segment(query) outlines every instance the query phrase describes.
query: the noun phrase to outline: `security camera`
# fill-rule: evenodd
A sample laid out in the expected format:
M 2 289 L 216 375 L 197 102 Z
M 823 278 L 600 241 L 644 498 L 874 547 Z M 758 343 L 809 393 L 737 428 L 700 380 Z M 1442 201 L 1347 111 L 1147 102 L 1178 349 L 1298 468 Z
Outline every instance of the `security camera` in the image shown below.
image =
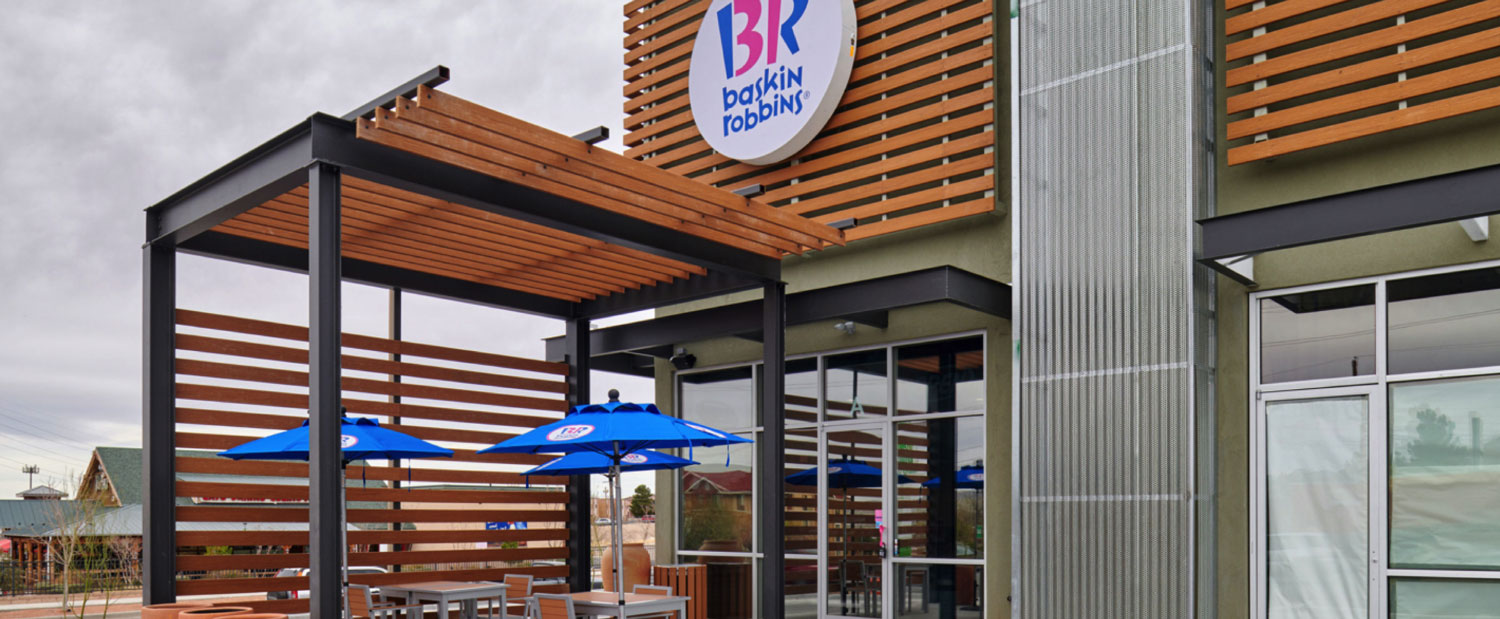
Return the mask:
M 685 370 L 694 367 L 696 363 L 696 356 L 686 352 L 686 349 L 678 348 L 669 359 L 669 360 L 677 370 Z
M 856 323 L 850 320 L 846 320 L 834 323 L 834 328 L 842 332 L 846 335 L 853 335 L 856 330 Z

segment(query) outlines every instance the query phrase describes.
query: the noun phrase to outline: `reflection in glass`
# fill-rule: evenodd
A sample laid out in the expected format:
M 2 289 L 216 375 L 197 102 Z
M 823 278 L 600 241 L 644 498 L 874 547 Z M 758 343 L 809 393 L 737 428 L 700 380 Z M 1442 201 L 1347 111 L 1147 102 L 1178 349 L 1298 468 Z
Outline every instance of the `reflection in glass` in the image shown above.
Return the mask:
M 883 434 L 879 429 L 848 429 L 827 431 L 827 461 L 821 471 L 827 486 L 826 549 L 829 569 L 828 610 L 830 614 L 870 617 L 880 617 L 881 534 L 886 525 L 882 507 L 883 503 L 881 457 Z M 804 485 L 818 483 L 815 478 L 788 481 Z
M 827 420 L 877 417 L 886 416 L 888 404 L 887 357 L 885 348 L 828 356 L 827 361 Z
M 817 619 L 817 578 L 818 562 L 816 558 L 795 558 L 787 557 L 785 561 L 784 602 L 785 617 L 789 619 Z
M 1367 400 L 1362 396 L 1268 403 L 1266 407 L 1266 456 L 1268 617 L 1365 618 L 1368 613 L 1368 446 Z
M 818 513 L 816 485 L 800 485 L 790 482 L 784 484 L 785 517 L 784 524 L 784 553 L 791 554 L 817 555 L 817 519 Z M 806 476 L 817 466 L 817 430 L 813 428 L 788 429 L 785 433 L 784 451 L 785 475 L 793 480 Z
M 686 562 L 701 564 L 706 566 L 707 595 L 705 600 L 706 616 L 711 619 L 751 619 L 754 615 L 756 593 L 755 582 L 755 564 L 749 556 L 738 557 L 706 556 L 683 556 Z
M 932 617 L 962 619 L 983 617 L 984 596 L 983 587 L 983 567 L 976 565 L 939 565 L 899 562 L 894 564 L 894 580 L 890 593 L 894 598 L 895 617 L 921 618 Z
M 1390 606 L 1392 619 L 1430 619 L 1435 618 L 1500 619 L 1500 582 L 1492 580 L 1482 580 L 1392 579 L 1390 586 Z
M 817 361 L 814 357 L 787 361 L 785 375 L 785 418 L 788 425 L 808 424 L 817 423 L 818 400 Z
M 983 558 L 984 424 L 981 416 L 964 417 L 900 423 L 896 425 L 898 473 L 917 483 L 897 486 L 898 504 L 896 523 L 897 557 L 959 558 Z
M 1392 281 L 1388 282 L 1388 365 L 1390 373 L 1404 373 L 1500 365 L 1500 269 L 1489 268 Z
M 727 430 L 746 429 L 756 425 L 751 367 L 746 366 L 706 372 L 679 374 L 681 385 L 680 414 L 682 418 L 704 424 L 710 427 Z
M 680 549 L 689 551 L 748 552 L 752 549 L 754 478 L 754 443 L 712 448 L 694 448 L 690 457 L 702 464 L 680 469 Z M 686 450 L 679 450 L 680 456 L 689 457 Z M 747 434 L 740 434 L 746 438 L 754 438 Z
M 1374 304 L 1374 284 L 1297 293 L 1261 300 L 1261 383 L 1270 383 L 1374 374 L 1375 369 Z
M 983 344 L 980 336 L 906 346 L 897 349 L 897 391 L 898 415 L 907 415 L 959 411 L 980 411 L 984 409 L 985 395 Z
M 1390 399 L 1390 561 L 1393 568 L 1466 569 L 1500 569 L 1500 448 L 1500 378 L 1482 378 L 1393 384 Z

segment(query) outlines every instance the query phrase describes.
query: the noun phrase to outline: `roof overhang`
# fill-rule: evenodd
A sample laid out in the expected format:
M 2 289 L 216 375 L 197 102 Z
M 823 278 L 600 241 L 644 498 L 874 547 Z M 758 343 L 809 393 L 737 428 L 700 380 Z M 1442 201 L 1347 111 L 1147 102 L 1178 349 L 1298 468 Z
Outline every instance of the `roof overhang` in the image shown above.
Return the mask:
M 786 297 L 786 324 L 790 326 L 828 320 L 844 320 L 884 328 L 891 310 L 931 303 L 949 303 L 1009 320 L 1011 312 L 1011 286 L 953 267 L 945 266 L 790 294 Z M 760 301 L 751 301 L 701 310 L 691 311 L 623 325 L 593 330 L 591 334 L 592 369 L 650 377 L 654 375 L 654 359 L 670 357 L 676 344 L 728 336 L 760 338 Z M 562 360 L 566 341 L 560 336 L 547 339 L 547 360 Z
M 1202 243 L 1199 261 L 1243 282 L 1243 276 L 1229 271 L 1227 265 L 1240 258 L 1270 251 L 1479 217 L 1500 213 L 1500 201 L 1496 197 L 1496 189 L 1500 187 L 1500 166 L 1488 166 L 1243 212 L 1224 215 L 1199 220 Z

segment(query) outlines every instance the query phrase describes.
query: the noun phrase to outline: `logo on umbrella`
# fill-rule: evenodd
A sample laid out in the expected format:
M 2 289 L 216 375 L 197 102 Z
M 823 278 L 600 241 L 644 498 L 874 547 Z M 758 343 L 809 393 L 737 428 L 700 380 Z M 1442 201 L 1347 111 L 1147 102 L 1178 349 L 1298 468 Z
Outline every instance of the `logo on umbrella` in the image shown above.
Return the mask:
M 595 428 L 593 425 L 578 424 L 580 425 L 569 425 L 560 427 L 547 434 L 546 439 L 554 442 L 575 440 L 593 432 Z
M 974 481 L 984 481 L 984 473 L 976 473 L 972 475 L 971 474 L 970 479 Z
M 843 471 L 843 468 L 838 466 L 833 466 L 835 467 L 831 467 L 827 470 L 831 473 L 838 473 Z
M 622 463 L 637 464 L 645 463 L 647 460 L 646 456 L 638 453 L 630 453 L 621 458 Z
M 359 440 L 358 437 L 347 434 L 341 434 L 341 448 L 346 449 L 354 446 L 358 444 Z

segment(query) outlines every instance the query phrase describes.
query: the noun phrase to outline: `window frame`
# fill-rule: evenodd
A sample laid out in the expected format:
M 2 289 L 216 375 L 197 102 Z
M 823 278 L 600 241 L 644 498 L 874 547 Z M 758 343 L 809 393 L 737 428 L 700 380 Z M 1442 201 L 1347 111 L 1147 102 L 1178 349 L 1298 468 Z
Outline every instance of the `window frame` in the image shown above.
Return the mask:
M 1371 596 L 1377 601 L 1370 606 L 1376 617 L 1387 617 L 1391 611 L 1391 581 L 1398 578 L 1500 580 L 1500 571 L 1464 570 L 1389 569 L 1388 559 L 1390 547 L 1389 496 L 1391 485 L 1389 459 L 1390 388 L 1395 383 L 1500 375 L 1500 365 L 1395 374 L 1388 373 L 1389 346 L 1388 283 L 1441 274 L 1500 267 L 1500 260 L 1485 261 L 1253 292 L 1247 295 L 1249 361 L 1247 365 L 1249 453 L 1249 537 L 1251 617 L 1266 618 L 1268 586 L 1266 543 L 1266 440 L 1265 405 L 1268 401 L 1309 399 L 1362 390 L 1370 391 L 1370 496 Z M 1261 301 L 1282 295 L 1362 285 L 1375 285 L 1375 372 L 1369 375 L 1263 384 L 1261 380 Z

